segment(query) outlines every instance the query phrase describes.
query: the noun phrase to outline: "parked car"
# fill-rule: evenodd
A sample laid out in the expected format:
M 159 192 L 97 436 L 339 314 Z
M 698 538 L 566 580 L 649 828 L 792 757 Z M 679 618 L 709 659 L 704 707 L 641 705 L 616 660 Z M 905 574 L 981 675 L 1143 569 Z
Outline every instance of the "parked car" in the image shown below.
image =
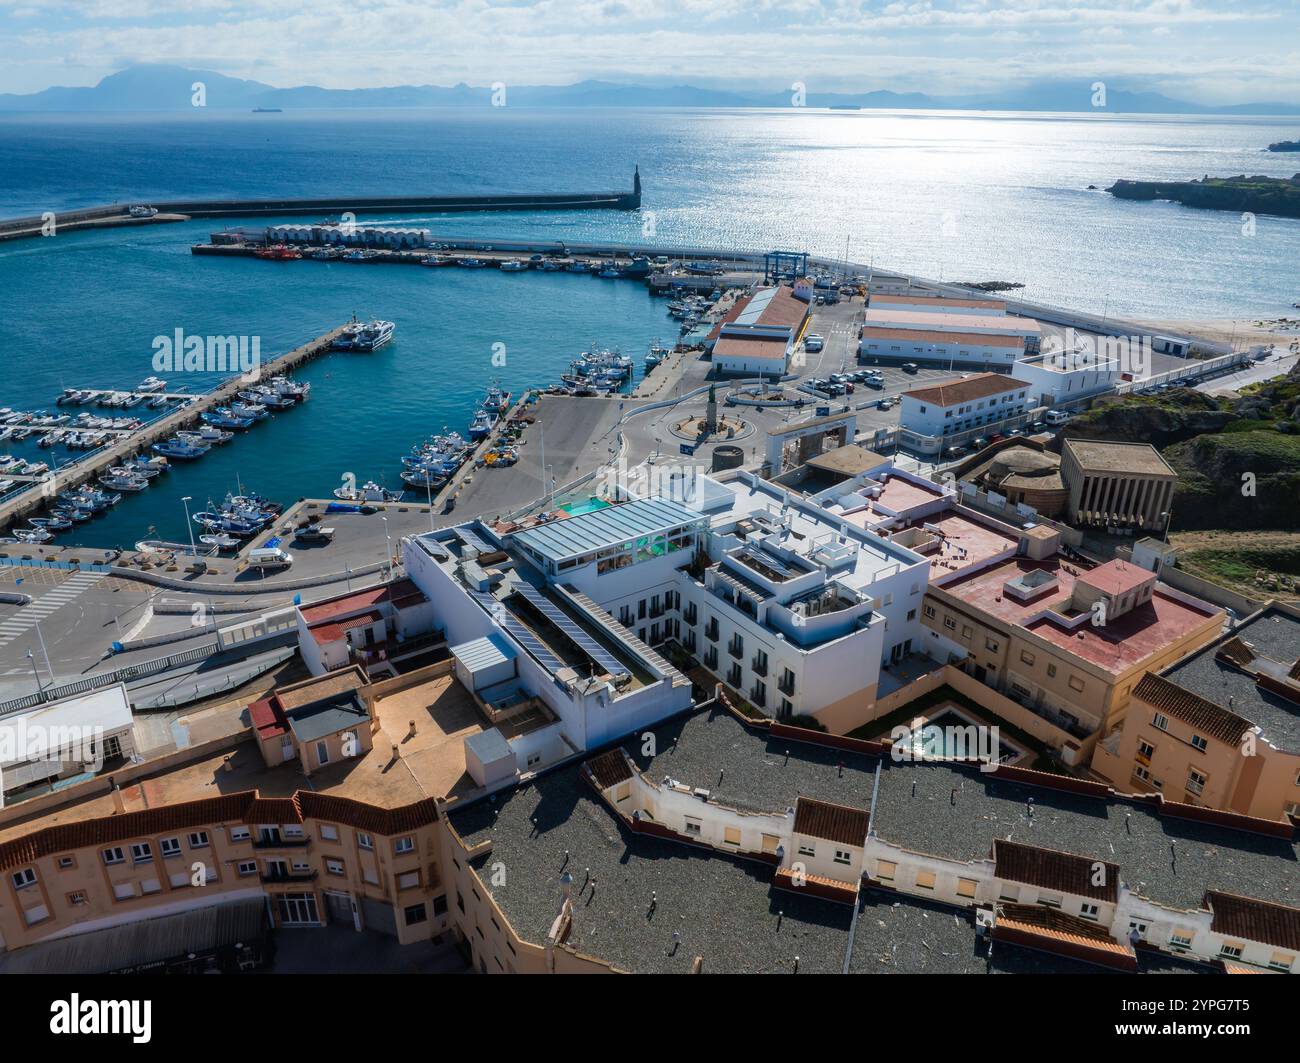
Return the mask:
M 1071 416 L 1067 413 L 1061 411 L 1049 410 L 1044 414 L 1044 420 L 1048 426 L 1058 426 L 1066 424 L 1071 420 Z
M 902 364 L 900 368 L 905 372 L 911 374 L 916 374 L 920 368 L 916 363 L 908 362 Z

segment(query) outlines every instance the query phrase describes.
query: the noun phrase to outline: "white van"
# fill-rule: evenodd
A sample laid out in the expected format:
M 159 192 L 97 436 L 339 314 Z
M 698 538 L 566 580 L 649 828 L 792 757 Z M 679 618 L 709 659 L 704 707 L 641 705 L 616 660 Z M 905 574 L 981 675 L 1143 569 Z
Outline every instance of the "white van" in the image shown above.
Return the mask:
M 1044 415 L 1043 419 L 1046 424 L 1054 426 L 1059 426 L 1067 423 L 1071 420 L 1071 416 L 1063 411 L 1049 410 Z
M 260 548 L 250 551 L 248 558 L 248 567 L 256 569 L 286 568 L 292 565 L 293 561 L 292 555 L 280 548 Z

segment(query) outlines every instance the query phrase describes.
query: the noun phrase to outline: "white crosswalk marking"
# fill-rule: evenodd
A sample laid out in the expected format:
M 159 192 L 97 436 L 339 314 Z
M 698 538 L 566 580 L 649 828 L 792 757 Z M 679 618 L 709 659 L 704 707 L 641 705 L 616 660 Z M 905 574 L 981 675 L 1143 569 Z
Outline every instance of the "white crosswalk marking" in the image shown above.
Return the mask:
M 36 598 L 17 613 L 0 623 L 0 647 L 28 631 L 38 623 L 74 599 L 104 578 L 104 573 L 94 572 L 75 572 L 56 588 Z

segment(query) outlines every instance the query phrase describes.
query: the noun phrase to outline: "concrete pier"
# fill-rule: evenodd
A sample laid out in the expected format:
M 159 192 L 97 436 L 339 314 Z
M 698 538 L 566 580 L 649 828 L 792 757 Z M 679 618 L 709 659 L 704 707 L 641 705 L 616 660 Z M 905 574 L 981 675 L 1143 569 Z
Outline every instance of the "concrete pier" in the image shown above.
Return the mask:
M 144 219 L 130 216 L 131 205 L 146 205 L 144 200 L 134 204 L 120 203 L 0 221 L 0 241 L 48 235 L 52 223 L 54 232 L 204 218 L 273 217 L 351 213 L 453 213 L 503 211 L 555 211 L 608 209 L 635 210 L 641 206 L 641 179 L 636 169 L 631 190 L 548 194 L 532 193 L 448 196 L 430 195 L 387 196 L 359 195 L 301 198 L 251 199 L 196 199 L 156 201 L 147 204 L 159 213 Z
M 103 471 L 147 450 L 151 445 L 197 423 L 201 414 L 232 401 L 249 383 L 237 375 L 210 391 L 193 397 L 194 401 L 124 436 L 115 442 L 61 469 L 52 471 L 26 489 L 5 499 L 0 505 L 0 527 L 7 527 L 33 515 L 58 494 L 91 480 Z M 341 325 L 303 345 L 260 366 L 259 377 L 266 378 L 288 371 L 329 351 L 331 343 L 347 326 Z

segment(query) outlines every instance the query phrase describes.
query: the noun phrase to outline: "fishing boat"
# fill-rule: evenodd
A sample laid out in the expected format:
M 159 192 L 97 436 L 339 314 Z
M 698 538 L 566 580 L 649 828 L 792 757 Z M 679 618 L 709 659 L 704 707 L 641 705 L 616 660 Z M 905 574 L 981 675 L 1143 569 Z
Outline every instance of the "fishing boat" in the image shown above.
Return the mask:
M 473 257 L 463 257 L 456 261 L 458 265 L 465 268 L 481 268 L 485 267 L 487 263 L 481 259 Z
M 246 430 L 254 424 L 254 419 L 247 417 L 237 417 L 227 408 L 219 408 L 217 411 L 201 413 L 201 419 L 208 425 L 221 429 Z
M 68 531 L 73 525 L 71 519 L 58 515 L 52 515 L 44 518 L 31 518 L 28 523 L 34 527 L 43 527 L 51 532 Z
M 296 381 L 284 376 L 277 376 L 268 381 L 267 385 L 281 395 L 299 402 L 305 401 L 309 395 L 311 387 L 310 383 Z
M 42 544 L 53 540 L 53 535 L 44 528 L 27 528 L 25 529 L 16 529 L 13 536 L 17 541 L 28 544 Z
M 240 518 L 217 511 L 204 511 L 193 515 L 193 521 L 211 534 L 225 534 L 242 539 L 255 536 L 265 524 Z
M 648 351 L 644 359 L 644 364 L 647 370 L 652 369 L 666 359 L 672 352 L 672 348 L 664 346 L 656 339 L 650 346 Z
M 401 475 L 402 480 L 410 486 L 428 490 L 438 490 L 448 481 L 449 475 L 433 467 L 419 467 L 404 470 Z
M 365 324 L 358 334 L 351 349 L 366 352 L 372 352 L 387 344 L 391 339 L 395 330 L 395 325 L 392 321 L 375 320 Z
M 503 390 L 499 386 L 493 385 L 487 389 L 487 394 L 481 404 L 481 408 L 502 415 L 509 407 L 511 393 Z
M 233 550 L 239 548 L 240 540 L 232 535 L 221 533 L 215 534 L 201 534 L 198 538 L 200 542 L 208 546 L 214 547 L 219 550 Z
M 151 376 L 147 377 L 137 385 L 136 391 L 146 393 L 162 391 L 166 388 L 166 381 L 156 376 Z
M 120 491 L 137 492 L 145 489 L 149 482 L 142 477 L 138 477 L 114 474 L 113 472 L 107 472 L 96 479 L 98 483 L 112 491 L 116 492 Z
M 232 415 L 243 418 L 250 418 L 256 421 L 265 419 L 270 415 L 266 406 L 256 402 L 241 402 L 233 402 L 229 408 Z
M 209 424 L 205 424 L 198 428 L 178 433 L 178 438 L 193 439 L 205 444 L 214 445 L 225 443 L 233 438 L 233 433 L 213 426 Z
M 529 270 L 529 265 L 526 261 L 515 259 L 509 259 L 501 262 L 499 267 L 502 272 L 519 272 Z
M 342 331 L 331 343 L 331 348 L 337 350 L 351 350 L 356 341 L 358 335 L 364 326 L 363 323 L 354 320 L 345 325 Z
M 455 259 L 446 255 L 430 255 L 421 259 L 420 265 L 430 267 L 439 267 L 454 266 L 456 263 Z
M 368 481 L 359 488 L 342 487 L 335 489 L 333 493 L 336 498 L 348 502 L 399 502 L 404 492 L 387 490 L 373 481 Z
M 491 431 L 497 420 L 497 416 L 491 411 L 480 409 L 474 416 L 468 427 L 468 434 L 471 440 L 477 441 L 486 437 Z
M 170 460 L 180 460 L 185 461 L 194 460 L 208 453 L 209 447 L 192 441 L 176 437 L 152 445 L 151 449 L 154 453 Z

